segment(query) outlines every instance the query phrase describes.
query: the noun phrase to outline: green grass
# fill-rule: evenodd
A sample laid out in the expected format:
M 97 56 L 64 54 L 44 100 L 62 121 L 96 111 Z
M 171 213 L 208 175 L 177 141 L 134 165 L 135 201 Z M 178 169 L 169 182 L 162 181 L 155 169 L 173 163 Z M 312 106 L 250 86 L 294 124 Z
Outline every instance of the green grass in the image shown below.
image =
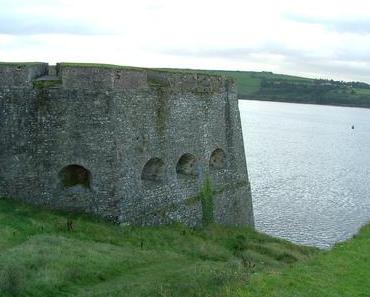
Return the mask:
M 360 95 L 369 95 L 370 97 L 370 89 L 358 88 L 354 88 L 355 93 L 359 94 Z
M 304 263 L 298 263 L 277 273 L 259 273 L 252 276 L 248 285 L 243 288 L 236 290 L 235 296 L 244 297 L 296 297 L 294 296 L 307 297 L 317 296 L 324 297 L 366 297 L 370 296 L 370 225 L 366 225 L 355 238 L 344 243 L 338 244 L 330 251 L 320 253 L 311 260 Z
M 38 209 L 25 204 L 0 198 L 0 297 L 86 296 L 93 297 L 136 296 L 193 297 L 197 296 L 208 297 L 251 297 L 255 296 L 288 297 L 298 296 L 303 297 L 319 296 L 324 297 L 361 297 L 370 296 L 370 225 L 365 227 L 352 240 L 336 245 L 330 252 L 297 245 L 256 232 L 248 228 L 231 228 L 212 225 L 202 229 L 193 229 L 180 225 L 156 227 L 137 227 L 112 225 L 99 219 L 86 216 Z M 67 220 L 73 221 L 73 230 L 67 229 Z
M 318 253 L 317 249 L 299 246 L 258 233 L 248 228 L 229 228 L 211 225 L 204 229 L 191 229 L 181 225 L 145 228 L 112 225 L 91 217 L 66 214 L 34 208 L 21 203 L 2 199 L 0 203 L 0 296 L 90 296 L 180 296 L 228 296 L 230 289 L 240 287 L 247 283 L 253 273 L 265 271 L 278 271 L 283 267 L 288 267 L 296 261 L 306 261 Z M 67 231 L 67 218 L 73 221 L 73 231 Z

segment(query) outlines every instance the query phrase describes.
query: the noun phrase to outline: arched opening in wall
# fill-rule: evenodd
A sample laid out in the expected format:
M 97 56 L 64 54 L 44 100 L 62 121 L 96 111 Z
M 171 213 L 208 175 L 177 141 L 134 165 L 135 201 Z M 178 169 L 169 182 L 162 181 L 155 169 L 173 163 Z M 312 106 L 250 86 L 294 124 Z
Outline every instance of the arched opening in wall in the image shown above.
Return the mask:
M 219 148 L 218 148 L 212 152 L 209 162 L 209 166 L 211 170 L 218 170 L 225 169 L 226 165 L 226 156 L 223 150 Z
M 195 157 L 191 154 L 187 153 L 183 155 L 182 155 L 178 162 L 177 161 L 176 170 L 178 177 L 196 177 L 198 174 L 198 170 L 197 161 Z
M 157 158 L 152 158 L 147 162 L 143 168 L 141 176 L 141 179 L 144 181 L 158 182 L 163 181 L 165 170 L 164 162 L 161 159 Z
M 59 173 L 59 177 L 64 188 L 68 188 L 79 185 L 84 187 L 86 188 L 90 188 L 91 176 L 90 172 L 85 168 L 79 165 L 74 164 L 64 167 Z

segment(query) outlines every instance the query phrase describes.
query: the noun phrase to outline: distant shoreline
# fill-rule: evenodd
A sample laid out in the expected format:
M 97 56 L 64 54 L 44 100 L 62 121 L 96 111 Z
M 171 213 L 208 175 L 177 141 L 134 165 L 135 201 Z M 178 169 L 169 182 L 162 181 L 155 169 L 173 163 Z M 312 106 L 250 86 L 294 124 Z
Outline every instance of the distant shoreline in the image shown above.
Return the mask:
M 249 101 L 263 101 L 268 102 L 285 103 L 294 104 L 313 105 L 322 106 L 341 107 L 359 108 L 366 109 L 370 109 L 370 107 L 364 106 L 352 105 L 348 105 L 342 104 L 344 105 L 336 104 L 324 104 L 312 102 L 307 102 L 287 101 L 282 101 L 265 98 L 261 99 L 251 98 L 238 98 L 238 100 Z
M 237 85 L 239 98 L 252 98 L 256 100 L 295 103 L 351 107 L 370 108 L 370 84 L 354 81 L 350 82 L 329 80 L 330 79 L 316 79 L 293 76 L 269 72 L 235 71 L 198 70 L 198 72 L 209 74 L 214 74 L 223 76 L 227 76 L 233 79 Z

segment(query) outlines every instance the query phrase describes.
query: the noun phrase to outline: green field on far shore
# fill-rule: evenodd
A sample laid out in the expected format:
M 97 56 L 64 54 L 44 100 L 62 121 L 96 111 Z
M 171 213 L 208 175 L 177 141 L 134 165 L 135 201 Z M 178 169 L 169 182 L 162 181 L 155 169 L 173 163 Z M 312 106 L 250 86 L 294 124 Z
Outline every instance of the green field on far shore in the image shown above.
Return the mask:
M 271 101 L 316 104 L 346 106 L 370 107 L 370 85 L 362 82 L 353 82 L 337 81 L 329 79 L 315 79 L 274 73 L 270 72 L 238 71 L 208 70 L 200 70 L 182 69 L 182 71 L 199 72 L 204 73 L 221 75 L 231 77 L 236 81 L 238 88 L 238 97 L 241 99 L 247 99 Z

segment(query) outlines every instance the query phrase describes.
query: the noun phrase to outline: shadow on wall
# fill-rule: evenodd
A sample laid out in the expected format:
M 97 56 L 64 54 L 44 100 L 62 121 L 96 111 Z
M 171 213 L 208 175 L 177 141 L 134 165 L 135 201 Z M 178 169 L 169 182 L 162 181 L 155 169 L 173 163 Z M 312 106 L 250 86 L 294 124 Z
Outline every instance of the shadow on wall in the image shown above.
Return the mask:
M 165 181 L 165 175 L 166 167 L 164 161 L 161 159 L 156 157 L 150 159 L 144 166 L 142 170 L 141 176 L 141 180 L 144 187 L 151 186 L 159 185 Z M 177 180 L 182 181 L 193 181 L 199 176 L 200 166 L 197 158 L 193 155 L 189 153 L 184 153 L 179 159 L 176 165 Z M 225 152 L 221 149 L 217 147 L 212 153 L 209 160 L 209 171 L 214 173 L 226 168 L 226 157 Z
M 61 181 L 63 188 L 65 189 L 77 186 L 81 186 L 85 188 L 90 189 L 91 181 L 91 175 L 89 171 L 85 168 L 81 166 L 76 164 L 72 164 L 65 167 L 60 171 L 58 176 Z
M 178 162 L 177 161 L 176 169 L 177 177 L 181 179 L 182 178 L 196 178 L 199 174 L 198 162 L 194 155 L 187 153 L 183 155 L 182 155 Z
M 143 183 L 143 186 L 153 186 L 159 184 L 164 181 L 165 172 L 165 168 L 164 163 L 161 159 L 157 158 L 151 158 L 144 166 L 141 175 L 141 179 Z
M 212 154 L 211 155 L 209 162 L 209 166 L 210 170 L 218 170 L 225 169 L 226 158 L 225 154 L 223 150 L 218 148 L 219 149 L 214 150 Z
M 91 189 L 91 175 L 90 171 L 80 165 L 72 164 L 63 168 L 58 175 L 60 181 L 63 189 L 66 189 L 80 186 L 86 189 Z M 144 166 L 142 170 L 141 177 L 144 186 L 155 185 L 163 183 L 165 179 L 165 164 L 162 159 L 156 157 L 150 159 Z M 178 180 L 195 180 L 199 175 L 199 164 L 197 158 L 188 152 L 180 157 L 176 165 L 176 171 Z M 226 156 L 223 150 L 218 148 L 212 152 L 209 162 L 209 168 L 210 172 L 215 172 L 226 168 Z

